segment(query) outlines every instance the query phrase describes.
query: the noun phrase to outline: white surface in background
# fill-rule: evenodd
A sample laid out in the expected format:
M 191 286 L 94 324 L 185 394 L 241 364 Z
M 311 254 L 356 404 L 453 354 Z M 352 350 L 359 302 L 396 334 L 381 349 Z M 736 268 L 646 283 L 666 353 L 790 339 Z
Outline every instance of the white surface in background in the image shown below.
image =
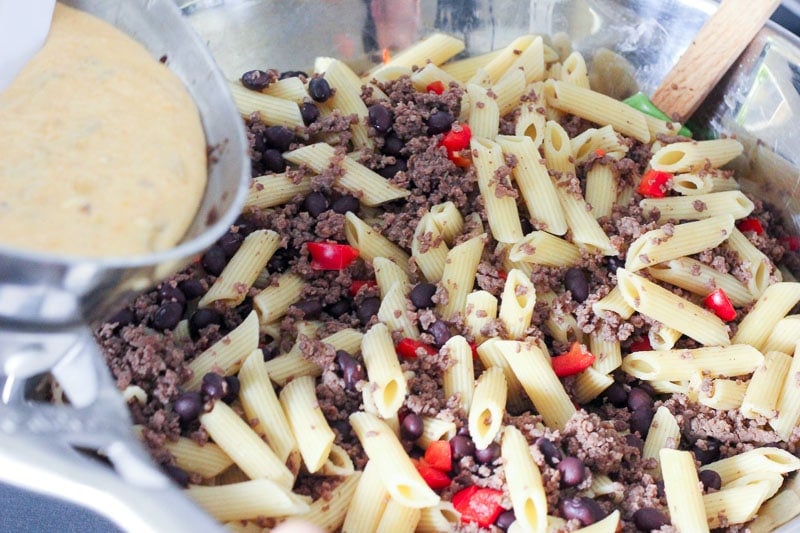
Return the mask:
M 800 1 L 796 0 L 783 0 L 782 3 L 783 6 L 797 16 L 800 17 Z
M 0 92 L 8 85 L 27 62 L 39 49 L 43 43 L 49 31 L 55 0 L 0 0 Z

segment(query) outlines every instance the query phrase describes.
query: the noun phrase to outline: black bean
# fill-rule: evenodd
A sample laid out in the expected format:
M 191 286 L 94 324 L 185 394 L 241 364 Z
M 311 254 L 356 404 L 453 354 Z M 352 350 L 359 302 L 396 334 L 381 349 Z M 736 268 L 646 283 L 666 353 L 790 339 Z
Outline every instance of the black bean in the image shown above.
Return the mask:
M 562 487 L 575 487 L 585 480 L 585 470 L 583 462 L 578 458 L 571 456 L 567 456 L 558 463 L 557 469 L 560 473 L 560 483 Z
M 164 472 L 178 485 L 184 488 L 188 487 L 190 479 L 188 473 L 184 470 L 174 465 L 170 464 L 164 464 L 163 467 Z
M 376 297 L 368 297 L 363 300 L 356 310 L 357 317 L 362 324 L 363 325 L 367 325 L 372 317 L 376 315 L 380 307 L 381 300 Z
M 645 390 L 639 387 L 632 387 L 628 394 L 627 405 L 630 410 L 635 411 L 642 409 L 652 409 L 654 400 Z
M 588 526 L 604 517 L 604 513 L 602 509 L 596 501 L 587 497 L 574 497 L 561 500 L 559 508 L 562 517 L 567 520 L 576 519 L 584 526 Z
M 176 286 L 174 286 L 170 283 L 164 283 L 159 287 L 158 298 L 159 302 L 174 301 L 183 304 L 186 302 L 186 295 Z
M 401 158 L 397 158 L 395 163 L 389 164 L 377 170 L 378 174 L 387 179 L 391 179 L 399 172 L 403 172 L 407 170 L 407 164 L 406 160 Z
M 217 245 L 213 245 L 205 252 L 202 258 L 201 263 L 207 273 L 214 276 L 219 276 L 226 266 L 227 258 L 222 248 Z
M 191 300 L 199 297 L 203 295 L 205 291 L 202 284 L 199 280 L 195 279 L 188 279 L 178 283 L 178 287 L 182 292 L 185 296 L 187 300 Z
M 389 133 L 384 140 L 384 144 L 380 152 L 386 155 L 394 156 L 396 157 L 401 155 L 401 152 L 404 147 L 403 141 L 393 133 Z
M 171 301 L 162 303 L 155 312 L 152 322 L 152 326 L 156 329 L 162 331 L 174 329 L 183 317 L 184 305 L 178 302 Z
M 203 409 L 203 401 L 201 393 L 192 391 L 194 392 L 185 392 L 176 397 L 173 403 L 173 409 L 182 421 L 187 422 L 196 419 L 201 413 Z
M 469 429 L 467 425 L 463 426 L 458 429 L 456 434 L 462 436 L 470 436 L 470 434 Z
M 318 217 L 329 208 L 329 201 L 326 195 L 318 191 L 313 191 L 306 196 L 303 202 L 303 208 L 314 218 Z
M 336 351 L 336 361 L 342 371 L 342 375 L 345 382 L 345 388 L 351 392 L 357 392 L 356 385 L 359 381 L 366 379 L 366 373 L 362 364 L 350 354 L 343 350 Z
M 326 312 L 332 316 L 338 318 L 352 310 L 352 305 L 350 300 L 344 298 L 326 307 Z
M 670 523 L 668 518 L 661 512 L 657 509 L 652 507 L 643 507 L 634 512 L 632 518 L 635 526 L 639 531 L 648 532 L 655 530 L 659 530 L 664 526 Z
M 620 408 L 626 406 L 628 401 L 628 392 L 623 384 L 618 382 L 613 382 L 604 392 L 605 399 L 614 406 Z
M 571 292 L 573 300 L 580 303 L 584 302 L 588 297 L 590 289 L 584 270 L 580 268 L 574 267 L 567 270 L 564 280 L 565 288 Z
M 306 72 L 298 70 L 288 70 L 290 71 L 285 71 L 280 74 L 279 79 L 283 80 L 284 79 L 295 77 L 304 78 L 308 78 L 308 74 Z
M 428 135 L 433 135 L 449 131 L 454 120 L 453 116 L 448 111 L 438 111 L 438 110 L 431 114 L 427 121 L 428 131 L 427 130 Z
M 374 129 L 380 133 L 386 133 L 391 129 L 393 121 L 393 115 L 391 111 L 381 104 L 374 104 L 368 108 L 368 122 Z
M 520 217 L 521 227 L 523 234 L 526 235 L 534 231 L 534 228 L 529 218 L 522 216 L 524 217 Z
M 649 428 L 653 418 L 653 411 L 650 409 L 641 409 L 632 412 L 629 423 L 631 432 L 638 431 L 642 438 L 646 438 L 649 431 Z
M 274 358 L 279 354 L 279 350 L 275 347 L 266 346 L 261 349 L 262 351 L 264 363 Z
M 469 436 L 461 435 L 457 435 L 449 440 L 453 460 L 457 461 L 464 457 L 472 456 L 475 452 L 475 444 Z
M 330 423 L 330 427 L 339 434 L 342 440 L 348 440 L 352 433 L 352 428 L 348 420 L 344 420 L 338 420 Z
M 246 296 L 242 302 L 235 309 L 236 313 L 241 319 L 245 319 L 253 310 L 253 298 L 250 296 Z
M 301 104 L 300 109 L 301 114 L 304 124 L 307 126 L 315 122 L 319 118 L 320 114 L 319 110 L 316 105 L 310 102 L 305 102 Z
M 484 464 L 491 464 L 499 458 L 501 454 L 501 449 L 499 444 L 495 442 L 491 442 L 486 448 L 482 449 L 476 449 L 475 454 L 475 458 L 477 462 Z
M 278 150 L 269 148 L 265 150 L 262 155 L 262 161 L 266 169 L 272 172 L 279 173 L 285 171 L 287 165 L 285 160 L 283 158 L 282 153 Z
M 259 132 L 252 132 L 252 148 L 256 151 L 263 152 L 266 147 L 265 139 L 263 133 Z
M 267 269 L 271 272 L 282 272 L 288 269 L 291 261 L 295 256 L 295 251 L 285 248 L 279 248 L 270 259 L 267 264 Z
M 238 232 L 246 236 L 253 232 L 256 228 L 252 222 L 252 221 L 247 218 L 243 215 L 240 215 L 235 221 L 233 225 L 240 231 Z
M 562 459 L 562 453 L 552 441 L 544 437 L 540 437 L 536 439 L 535 444 L 543 455 L 547 463 L 551 466 L 556 466 Z
M 720 474 L 713 470 L 708 469 L 699 471 L 698 476 L 699 480 L 703 485 L 706 492 L 711 489 L 716 490 L 720 490 L 722 482 Z
M 135 313 L 128 307 L 124 307 L 117 312 L 110 318 L 106 322 L 117 324 L 116 329 L 132 324 L 136 319 Z
M 215 399 L 220 399 L 227 394 L 227 384 L 224 377 L 213 372 L 209 372 L 203 376 L 200 389 L 202 394 L 204 394 L 207 398 L 217 400 Z
M 310 80 L 308 84 L 308 92 L 312 99 L 318 102 L 323 102 L 330 98 L 332 94 L 332 90 L 326 79 L 318 77 Z
M 644 441 L 640 437 L 632 433 L 628 433 L 630 434 L 625 435 L 625 440 L 627 445 L 636 448 L 641 452 L 643 451 Z
M 403 418 L 400 429 L 401 437 L 406 440 L 413 441 L 421 437 L 423 430 L 423 423 L 421 417 L 414 412 L 409 413 Z
M 416 285 L 410 292 L 410 298 L 412 302 L 417 309 L 425 309 L 433 307 L 434 303 L 432 299 L 436 291 L 436 285 L 432 283 L 423 282 Z
M 201 330 L 213 324 L 222 326 L 224 321 L 222 315 L 218 312 L 212 309 L 206 308 L 199 308 L 190 317 L 188 322 L 191 338 L 198 338 Z
M 297 309 L 303 314 L 302 318 L 309 320 L 318 318 L 323 309 L 322 302 L 318 299 L 311 298 L 297 301 L 291 306 Z
M 238 396 L 240 389 L 240 382 L 238 376 L 232 375 L 225 378 L 227 388 L 227 392 L 223 399 L 226 403 L 230 403 L 234 401 Z
M 429 326 L 427 332 L 433 335 L 433 339 L 435 347 L 441 348 L 451 337 L 451 333 L 449 328 L 446 323 L 440 320 L 437 320 Z
M 244 86 L 250 89 L 260 91 L 267 87 L 270 83 L 271 77 L 267 72 L 259 70 L 252 70 L 244 73 L 241 77 L 241 81 Z
M 614 256 L 610 256 L 606 258 L 606 267 L 608 271 L 612 274 L 616 274 L 617 268 L 623 268 L 625 263 L 625 259 Z
M 516 520 L 516 517 L 513 510 L 509 510 L 501 513 L 498 517 L 495 522 L 495 526 L 504 531 L 507 531 Z
M 218 240 L 217 245 L 221 247 L 226 256 L 227 259 L 230 259 L 240 247 L 245 237 L 240 232 L 227 232 Z
M 295 139 L 295 135 L 293 131 L 284 126 L 273 125 L 266 128 L 264 132 L 264 135 L 267 145 L 280 151 L 284 152 L 288 150 L 291 144 Z
M 338 214 L 345 214 L 348 212 L 358 213 L 360 206 L 358 198 L 352 195 L 342 195 L 333 202 L 331 209 Z
M 706 439 L 698 439 L 693 445 L 691 450 L 694 454 L 696 459 L 703 465 L 716 461 L 720 458 L 720 442 L 714 439 L 708 438 Z

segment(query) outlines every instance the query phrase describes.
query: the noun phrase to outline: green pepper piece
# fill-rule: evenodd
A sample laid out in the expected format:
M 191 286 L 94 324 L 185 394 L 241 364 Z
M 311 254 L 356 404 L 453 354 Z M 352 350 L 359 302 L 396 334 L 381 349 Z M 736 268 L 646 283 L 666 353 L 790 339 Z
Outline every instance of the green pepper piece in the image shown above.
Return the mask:
M 672 122 L 672 119 L 654 105 L 646 94 L 639 92 L 624 100 L 624 103 L 646 114 L 665 121 Z M 692 137 L 692 133 L 689 129 L 682 125 L 680 130 L 678 131 L 678 135 L 688 137 Z

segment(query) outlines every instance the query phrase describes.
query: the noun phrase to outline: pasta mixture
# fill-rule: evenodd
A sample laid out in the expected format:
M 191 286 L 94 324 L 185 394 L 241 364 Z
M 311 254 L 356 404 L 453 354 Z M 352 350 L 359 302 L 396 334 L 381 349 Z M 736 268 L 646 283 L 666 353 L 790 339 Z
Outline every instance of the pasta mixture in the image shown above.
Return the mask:
M 797 265 L 799 243 L 760 202 L 745 195 L 725 165 L 743 151 L 734 138 L 694 141 L 673 123 L 592 90 L 583 56 L 567 50 L 560 54 L 539 36 L 523 35 L 504 48 L 482 56 L 452 61 L 465 45 L 453 37 L 437 33 L 361 77 L 340 60 L 319 57 L 312 72 L 250 71 L 231 87 L 250 132 L 254 178 L 242 218 L 202 258 L 101 325 L 96 334 L 150 452 L 202 507 L 233 530 L 250 532 L 296 516 L 332 531 L 734 531 L 769 531 L 800 512 L 798 425 L 800 417 L 800 285 L 782 265 Z

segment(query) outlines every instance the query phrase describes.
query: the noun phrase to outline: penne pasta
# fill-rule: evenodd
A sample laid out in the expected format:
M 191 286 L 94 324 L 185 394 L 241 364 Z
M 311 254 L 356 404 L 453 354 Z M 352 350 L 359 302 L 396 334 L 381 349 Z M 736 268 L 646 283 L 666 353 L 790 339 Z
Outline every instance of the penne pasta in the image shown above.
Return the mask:
M 665 493 L 672 523 L 676 527 L 681 531 L 692 532 L 708 532 L 709 528 L 703 496 L 693 458 L 691 452 L 662 448 L 659 452 L 660 461 Z
M 485 243 L 485 233 L 474 237 L 452 248 L 447 256 L 441 284 L 447 294 L 447 299 L 446 303 L 437 304 L 437 310 L 440 316 L 447 320 L 451 319 L 458 313 L 465 313 L 467 295 L 472 292 L 479 263 Z
M 347 212 L 345 222 L 345 233 L 348 243 L 359 251 L 361 257 L 366 260 L 371 261 L 378 257 L 386 258 L 396 263 L 403 271 L 408 272 L 408 254 L 399 247 L 390 241 L 352 212 Z
M 233 461 L 220 447 L 213 443 L 200 444 L 190 438 L 180 437 L 175 441 L 169 441 L 165 443 L 165 448 L 175 458 L 175 465 L 187 472 L 196 473 L 205 479 L 213 478 L 232 465 Z
M 783 282 L 770 285 L 758 299 L 753 307 L 741 321 L 732 342 L 749 344 L 759 349 L 763 347 L 767 340 L 771 331 L 800 300 L 800 282 Z
M 764 345 L 763 349 L 765 352 L 772 351 L 779 351 L 788 354 L 793 353 L 795 347 L 800 340 L 800 315 L 789 315 L 779 321 L 772 330 Z
M 533 231 L 514 244 L 509 251 L 509 260 L 537 264 L 554 267 L 565 267 L 577 265 L 581 259 L 580 249 L 570 242 L 544 231 Z
M 298 195 L 307 195 L 311 190 L 311 181 L 309 177 L 304 177 L 295 182 L 284 173 L 280 173 L 256 177 L 252 179 L 243 210 L 249 212 L 258 209 L 264 209 L 285 204 Z
M 283 126 L 291 129 L 305 127 L 299 107 L 296 102 L 283 98 L 279 98 L 248 89 L 237 83 L 229 83 L 229 88 L 235 104 L 243 118 L 247 119 L 254 113 L 258 113 L 265 124 Z
M 285 273 L 280 275 L 267 287 L 258 293 L 253 299 L 253 307 L 257 311 L 259 323 L 266 325 L 282 318 L 290 306 L 300 300 L 302 289 L 306 282 L 298 275 L 291 273 Z
M 504 461 L 506 480 L 516 519 L 520 523 L 522 531 L 531 531 L 542 532 L 547 531 L 547 502 L 540 470 L 531 456 L 527 442 L 519 430 L 512 426 L 506 426 L 503 432 L 501 455 Z
M 288 489 L 268 479 L 256 479 L 237 483 L 218 486 L 192 486 L 186 489 L 186 493 L 191 499 L 212 516 L 221 522 L 239 520 L 254 519 L 260 517 L 280 517 L 296 515 L 301 515 L 309 510 L 308 504 Z
M 766 351 L 764 355 L 764 362 L 756 368 L 748 384 L 741 403 L 740 412 L 747 418 L 753 419 L 762 416 L 769 418 L 773 418 L 778 414 L 776 409 L 781 387 L 775 385 L 784 383 L 793 359 L 785 353 L 777 351 Z
M 359 482 L 361 476 L 361 472 L 356 472 L 345 477 L 343 481 L 332 490 L 329 498 L 319 498 L 309 505 L 309 510 L 297 517 L 306 523 L 315 525 L 325 531 L 337 531 L 342 525 Z
M 199 388 L 204 375 L 217 369 L 222 371 L 226 376 L 235 374 L 249 354 L 257 348 L 259 339 L 258 320 L 255 312 L 251 312 L 240 325 L 233 330 L 196 357 L 189 363 L 188 368 L 192 371 L 192 375 L 183 385 L 186 390 L 194 390 Z
M 504 163 L 502 151 L 498 144 L 489 140 L 473 137 L 470 144 L 473 155 L 473 159 L 481 194 L 483 198 L 491 232 L 496 241 L 507 243 L 514 243 L 522 238 L 521 223 L 517 212 L 515 199 L 516 193 L 511 186 L 510 179 L 502 174 Z
M 293 433 L 305 466 L 310 473 L 314 473 L 320 470 L 327 460 L 333 445 L 335 434 L 328 424 L 319 406 L 316 395 L 314 378 L 310 376 L 302 376 L 294 379 L 285 385 L 279 395 L 280 402 Z
M 797 378 L 800 373 L 800 341 L 796 346 L 789 369 L 782 384 L 776 405 L 777 415 L 768 422 L 772 428 L 780 435 L 783 440 L 788 440 L 797 425 L 800 424 L 800 383 Z
M 655 279 L 666 282 L 691 292 L 699 296 L 704 297 L 717 288 L 721 288 L 728 297 L 733 305 L 739 307 L 747 305 L 753 301 L 754 297 L 747 287 L 730 274 L 722 273 L 710 266 L 688 257 L 682 257 L 665 261 L 648 267 L 648 273 Z
M 376 529 L 390 496 L 382 481 L 382 473 L 379 468 L 378 463 L 370 461 L 366 465 L 356 487 L 342 527 L 342 532 L 353 533 L 373 533 Z
M 386 325 L 379 323 L 370 328 L 364 336 L 361 345 L 362 354 L 369 378 L 372 397 L 379 414 L 384 418 L 388 418 L 396 414 L 404 399 L 407 391 L 407 384 L 406 379 L 400 367 L 390 332 Z
M 640 201 L 640 207 L 647 213 L 658 213 L 657 221 L 662 224 L 672 219 L 677 220 L 699 220 L 729 214 L 735 219 L 745 218 L 752 212 L 755 206 L 751 200 L 740 191 L 735 190 L 731 191 L 715 192 L 705 194 L 699 194 L 692 196 L 673 196 L 662 198 L 646 198 Z
M 679 142 L 669 144 L 654 153 L 650 161 L 650 166 L 656 170 L 674 173 L 681 172 L 689 172 L 722 166 L 741 154 L 743 150 L 742 144 L 735 139 L 725 138 L 701 141 Z
M 689 379 L 695 372 L 701 372 L 705 375 L 716 377 L 726 377 L 750 374 L 764 362 L 764 355 L 749 344 L 732 344 L 728 346 L 714 346 L 691 349 L 659 350 L 634 352 L 622 359 L 622 369 L 629 374 L 643 380 L 662 380 L 671 381 Z
M 473 353 L 465 338 L 459 335 L 455 335 L 446 342 L 442 351 L 448 357 L 451 364 L 446 367 L 443 378 L 443 384 L 444 394 L 447 399 L 457 395 L 459 405 L 465 412 L 469 412 L 474 392 L 474 376 Z
M 449 250 L 440 229 L 435 220 L 435 215 L 429 212 L 424 215 L 417 224 L 411 244 L 412 257 L 426 279 L 431 282 L 436 282 L 440 280 L 443 274 L 447 254 Z
M 498 318 L 504 325 L 509 338 L 513 339 L 522 338 L 526 330 L 530 327 L 531 319 L 536 301 L 535 287 L 528 277 L 520 270 L 514 269 L 508 272 L 502 295 Z
M 471 437 L 477 449 L 486 449 L 492 442 L 501 429 L 508 389 L 502 369 L 497 367 L 490 367 L 484 371 L 476 383 L 468 418 L 468 426 Z

